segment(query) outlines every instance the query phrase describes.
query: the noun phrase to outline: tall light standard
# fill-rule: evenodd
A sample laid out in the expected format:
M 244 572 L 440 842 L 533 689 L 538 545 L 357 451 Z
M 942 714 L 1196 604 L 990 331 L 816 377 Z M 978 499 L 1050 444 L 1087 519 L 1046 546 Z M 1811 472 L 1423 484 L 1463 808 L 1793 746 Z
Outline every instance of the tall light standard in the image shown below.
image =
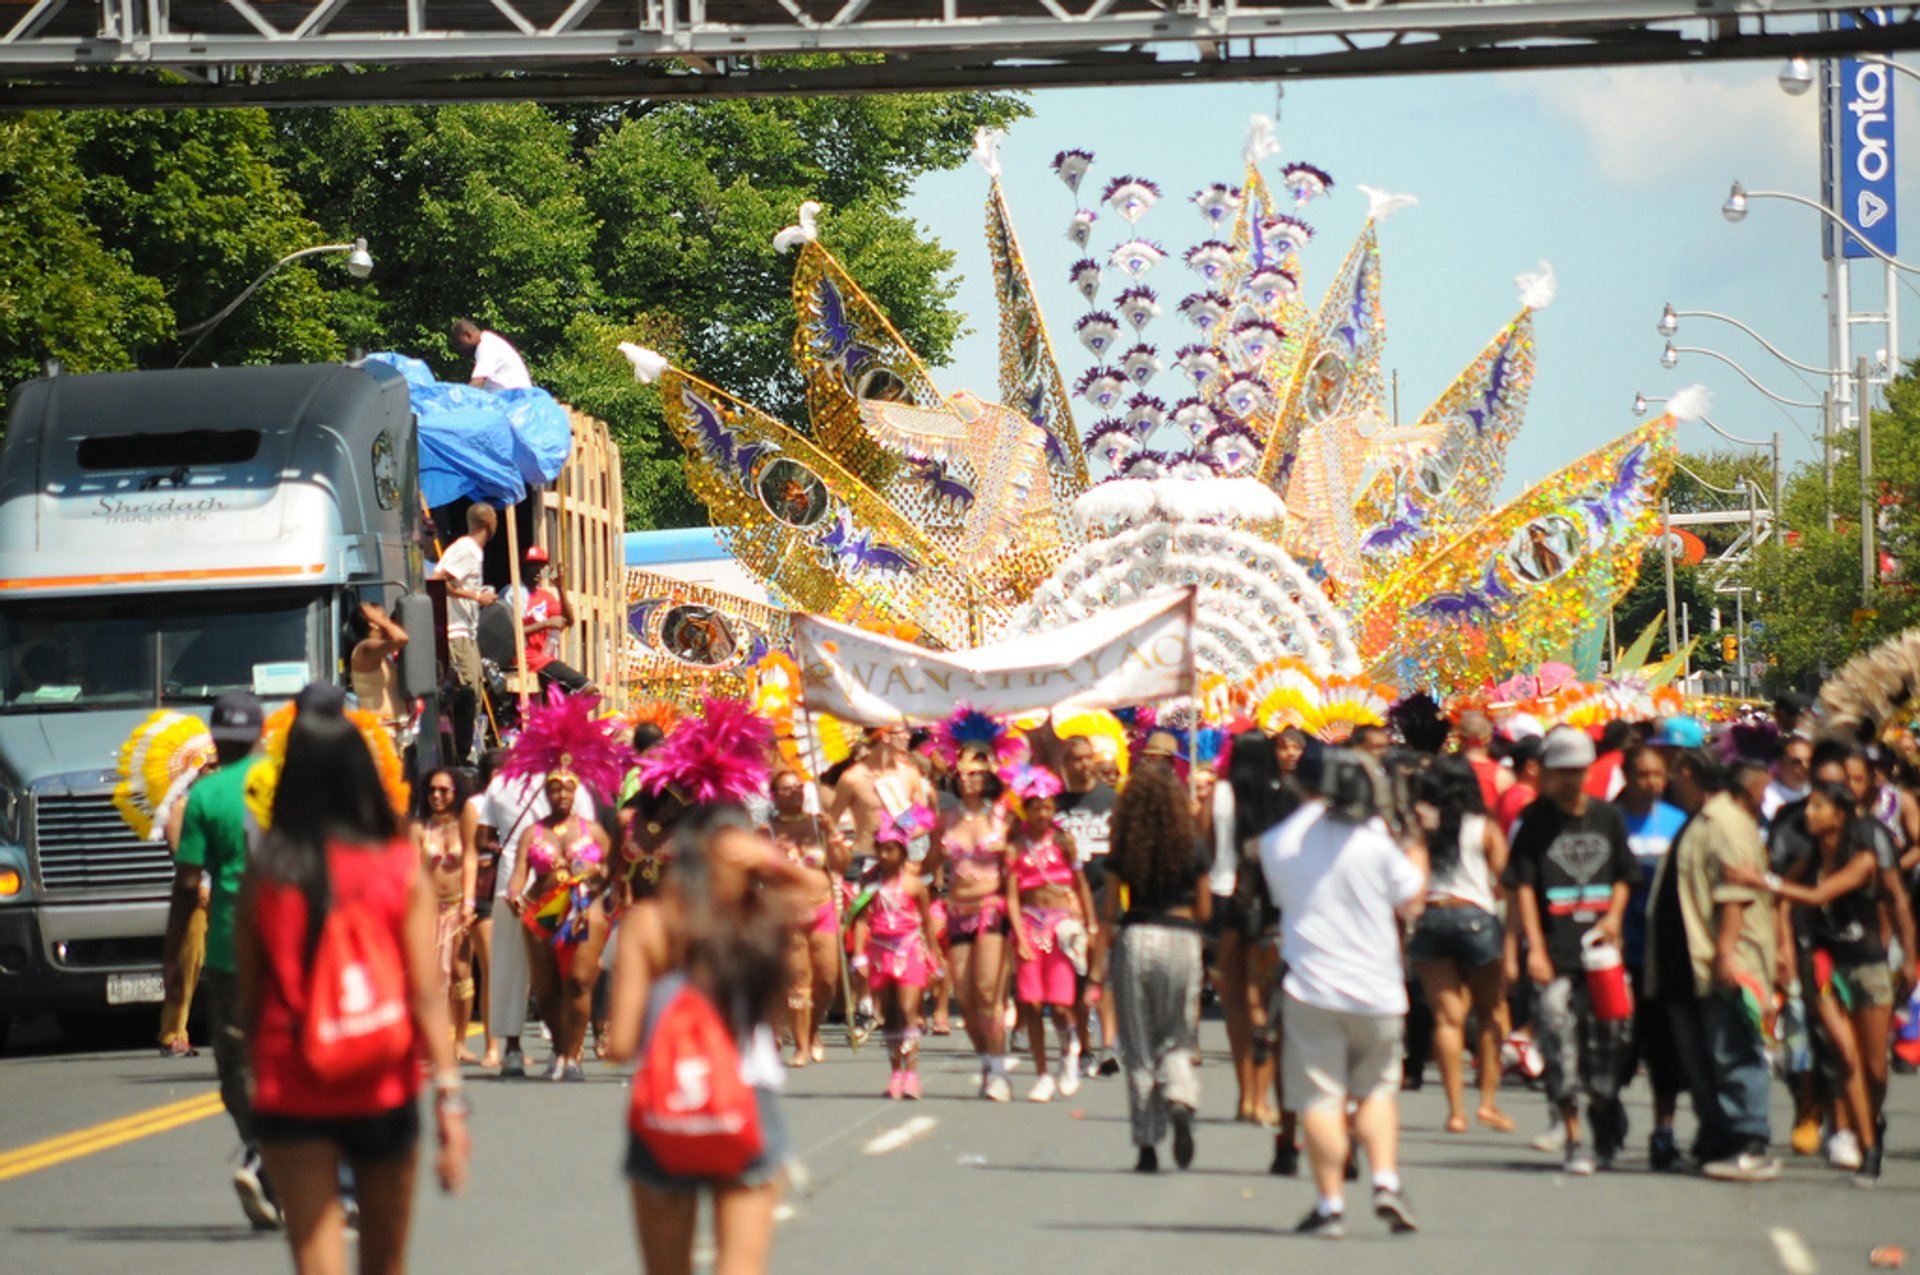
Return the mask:
M 240 293 L 208 319 L 178 330 L 178 337 L 194 336 L 193 340 L 177 361 L 176 367 L 182 366 L 204 340 L 249 298 L 275 273 L 292 262 L 310 256 L 335 253 L 347 253 L 346 269 L 353 278 L 364 281 L 370 274 L 374 266 L 365 238 L 356 238 L 353 242 L 313 246 L 286 255 L 267 268 Z

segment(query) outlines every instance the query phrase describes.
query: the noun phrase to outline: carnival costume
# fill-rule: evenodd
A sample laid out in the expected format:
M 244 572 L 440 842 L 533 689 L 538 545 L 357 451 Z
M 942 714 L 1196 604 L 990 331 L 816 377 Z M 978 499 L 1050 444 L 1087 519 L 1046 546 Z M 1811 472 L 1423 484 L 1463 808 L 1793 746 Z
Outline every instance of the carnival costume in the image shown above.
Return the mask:
M 571 778 L 603 802 L 618 791 L 632 754 L 613 720 L 596 716 L 601 697 L 588 693 L 566 695 L 558 686 L 550 688 L 545 704 L 535 704 L 524 729 L 501 764 L 500 774 L 508 779 L 527 777 L 540 784 L 555 778 Z M 592 838 L 584 821 L 575 815 L 569 821 L 571 836 L 563 845 L 556 842 L 558 831 L 536 822 L 523 834 L 527 866 L 534 881 L 547 883 L 521 912 L 522 925 L 552 948 L 557 966 L 565 971 L 578 945 L 588 936 L 590 913 L 606 887 L 601 848 Z
M 1074 917 L 1071 909 L 1057 906 L 1037 907 L 1021 902 L 1020 925 L 1031 955 L 1022 959 L 1016 977 L 1017 998 L 1024 1004 L 1072 1006 L 1076 996 L 1078 974 L 1058 938 L 1061 925 Z M 1050 827 L 1015 851 L 1011 865 L 1013 883 L 1021 895 L 1044 889 L 1068 889 L 1073 885 L 1077 870 L 1059 842 L 1058 828 Z M 1004 775 L 1008 805 L 1023 818 L 1025 802 L 1056 799 L 1065 787 L 1057 775 L 1041 767 L 1022 765 Z

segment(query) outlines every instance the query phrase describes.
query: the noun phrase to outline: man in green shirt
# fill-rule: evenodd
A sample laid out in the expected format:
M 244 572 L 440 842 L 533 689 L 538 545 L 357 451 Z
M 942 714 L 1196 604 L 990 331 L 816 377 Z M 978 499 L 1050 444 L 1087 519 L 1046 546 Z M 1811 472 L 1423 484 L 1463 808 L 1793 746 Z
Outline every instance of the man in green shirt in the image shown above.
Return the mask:
M 217 753 L 217 766 L 192 786 L 184 810 L 163 962 L 168 981 L 178 978 L 178 953 L 195 906 L 203 874 L 209 884 L 205 962 L 202 979 L 223 1103 L 233 1120 L 246 1149 L 233 1181 L 244 1210 L 256 1229 L 278 1229 L 281 1217 L 262 1174 L 254 1138 L 246 1046 L 240 1022 L 234 943 L 235 911 L 248 851 L 245 787 L 248 774 L 259 759 L 256 749 L 264 720 L 260 700 L 242 691 L 221 695 L 212 709 L 210 729 Z

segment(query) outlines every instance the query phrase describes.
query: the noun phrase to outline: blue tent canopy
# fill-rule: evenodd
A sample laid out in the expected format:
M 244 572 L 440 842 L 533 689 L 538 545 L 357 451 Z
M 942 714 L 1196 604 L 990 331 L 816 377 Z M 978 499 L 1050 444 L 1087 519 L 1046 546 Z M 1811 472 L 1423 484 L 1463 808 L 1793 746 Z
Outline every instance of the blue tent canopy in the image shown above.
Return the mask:
M 430 508 L 465 499 L 504 505 L 522 501 L 528 485 L 549 483 L 557 479 L 571 451 L 571 428 L 565 409 L 543 389 L 496 391 L 436 381 L 425 362 L 398 353 L 378 352 L 367 358 L 395 368 L 405 377 L 418 423 L 419 484 Z

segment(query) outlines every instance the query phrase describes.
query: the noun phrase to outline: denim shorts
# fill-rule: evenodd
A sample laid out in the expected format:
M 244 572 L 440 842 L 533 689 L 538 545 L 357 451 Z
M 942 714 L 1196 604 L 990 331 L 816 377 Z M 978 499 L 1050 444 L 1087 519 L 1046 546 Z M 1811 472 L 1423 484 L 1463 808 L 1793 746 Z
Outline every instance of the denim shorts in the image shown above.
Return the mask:
M 1420 917 L 1408 946 L 1408 957 L 1414 961 L 1454 961 L 1464 970 L 1477 969 L 1502 958 L 1503 933 L 1500 923 L 1494 915 L 1476 906 L 1451 906 L 1424 910 Z
M 660 1166 L 642 1140 L 630 1133 L 624 1171 L 627 1178 L 636 1184 L 660 1192 L 695 1192 L 705 1188 L 724 1186 L 760 1187 L 776 1180 L 785 1170 L 788 1157 L 787 1134 L 773 1090 L 756 1087 L 754 1093 L 762 1140 L 762 1149 L 738 1176 L 727 1179 L 677 1176 Z
M 253 1121 L 256 1138 L 263 1144 L 316 1141 L 332 1143 L 346 1160 L 373 1163 L 397 1160 L 410 1153 L 419 1140 L 421 1124 L 418 1106 L 411 1102 L 381 1114 L 356 1117 L 316 1117 L 287 1115 L 255 1111 Z

